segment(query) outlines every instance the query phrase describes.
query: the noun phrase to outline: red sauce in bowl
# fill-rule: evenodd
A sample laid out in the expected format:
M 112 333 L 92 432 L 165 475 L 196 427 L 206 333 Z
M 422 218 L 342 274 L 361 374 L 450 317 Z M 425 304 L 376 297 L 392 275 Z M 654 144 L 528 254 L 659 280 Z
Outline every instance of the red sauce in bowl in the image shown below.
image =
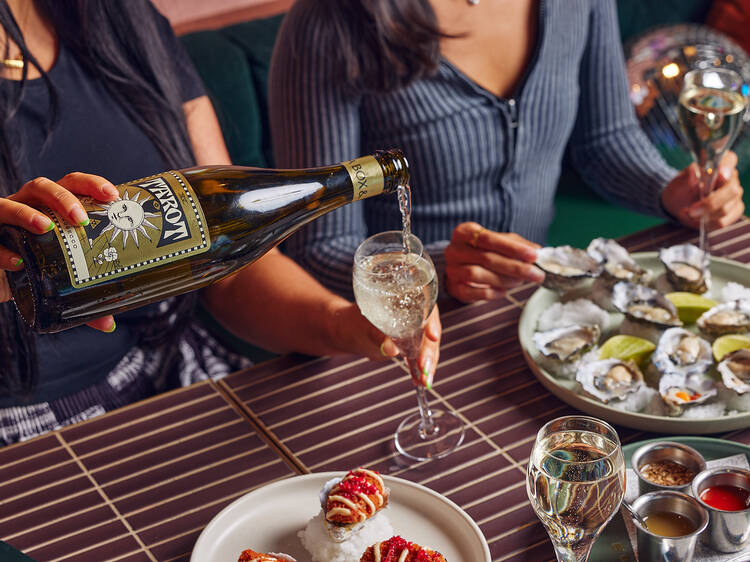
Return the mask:
M 750 491 L 740 487 L 725 485 L 717 485 L 705 489 L 700 495 L 700 499 L 706 504 L 714 508 L 727 511 L 741 511 L 749 508 L 748 499 L 750 496 Z

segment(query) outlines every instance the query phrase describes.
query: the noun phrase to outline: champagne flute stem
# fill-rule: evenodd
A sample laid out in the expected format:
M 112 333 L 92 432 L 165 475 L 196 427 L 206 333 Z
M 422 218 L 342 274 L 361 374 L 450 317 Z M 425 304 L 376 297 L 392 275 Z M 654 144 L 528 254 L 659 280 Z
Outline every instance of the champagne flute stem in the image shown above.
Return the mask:
M 571 548 L 559 545 L 553 543 L 555 552 L 558 562 L 585 562 L 588 560 L 591 549 L 593 545 L 593 540 L 588 542 L 587 546 L 577 549 L 580 552 L 576 552 Z
M 714 162 L 709 162 L 701 167 L 700 176 L 700 198 L 703 199 L 712 192 L 716 168 Z M 707 217 L 705 214 L 700 217 L 698 246 L 702 250 L 708 253 L 710 250 L 708 240 L 708 230 Z
M 421 418 L 420 431 L 423 437 L 431 435 L 435 429 L 435 425 L 432 417 L 432 413 L 428 401 L 426 388 L 420 384 L 416 384 L 415 388 L 416 390 L 418 405 Z

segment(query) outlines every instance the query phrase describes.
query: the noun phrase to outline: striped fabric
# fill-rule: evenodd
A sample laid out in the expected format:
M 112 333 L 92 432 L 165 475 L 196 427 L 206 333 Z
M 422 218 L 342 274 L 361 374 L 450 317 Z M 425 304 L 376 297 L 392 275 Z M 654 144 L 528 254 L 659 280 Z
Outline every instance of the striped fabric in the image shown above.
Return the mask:
M 0 409 L 0 447 L 20 441 L 25 441 L 51 431 L 102 415 L 107 412 L 152 396 L 167 389 L 167 382 L 158 378 L 166 352 L 165 347 L 138 346 L 130 349 L 114 369 L 98 383 L 50 402 L 24 404 Z M 187 386 L 197 382 L 210 379 L 217 380 L 234 371 L 249 367 L 252 361 L 227 350 L 196 322 L 191 322 L 176 343 L 177 347 L 177 363 L 174 369 L 178 381 L 169 381 L 170 386 Z
M 321 26 L 326 24 L 325 4 L 316 0 L 298 0 L 285 20 L 277 42 L 270 75 L 270 114 L 277 167 L 304 167 L 336 163 L 383 148 L 402 147 L 411 164 L 413 198 L 412 231 L 423 240 L 440 271 L 443 251 L 456 224 L 470 219 L 496 231 L 513 231 L 542 244 L 554 213 L 553 198 L 566 149 L 581 173 L 596 191 L 613 203 L 650 214 L 663 215 L 658 195 L 676 171 L 666 165 L 640 129 L 629 100 L 614 0 L 540 0 L 539 38 L 529 71 L 513 99 L 501 99 L 480 87 L 443 58 L 435 75 L 391 94 L 350 96 L 336 87 L 336 75 L 341 72 L 328 53 L 319 50 Z M 330 288 L 351 297 L 351 265 L 356 246 L 369 234 L 400 227 L 396 197 L 378 197 L 341 208 L 313 222 L 285 245 L 285 250 Z

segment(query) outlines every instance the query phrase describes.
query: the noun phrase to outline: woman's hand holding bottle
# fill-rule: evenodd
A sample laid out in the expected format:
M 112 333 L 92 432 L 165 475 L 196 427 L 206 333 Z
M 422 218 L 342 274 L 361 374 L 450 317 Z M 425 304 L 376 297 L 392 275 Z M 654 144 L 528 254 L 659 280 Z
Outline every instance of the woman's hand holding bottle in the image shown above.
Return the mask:
M 539 245 L 529 241 L 514 233 L 502 233 L 489 230 L 474 222 L 460 223 L 454 230 L 451 241 L 445 250 L 446 288 L 453 297 L 463 302 L 470 302 L 500 298 L 508 290 L 526 282 L 542 283 L 545 274 L 534 265 Z
M 78 172 L 73 172 L 55 182 L 47 178 L 40 177 L 25 183 L 18 192 L 6 198 L 0 198 L 0 225 L 8 224 L 20 227 L 34 234 L 41 235 L 54 229 L 54 222 L 36 207 L 49 207 L 75 224 L 86 225 L 89 221 L 87 214 L 76 195 L 86 195 L 103 202 L 116 200 L 119 195 L 112 183 L 100 176 Z M 7 302 L 11 297 L 3 270 L 18 271 L 24 267 L 21 257 L 7 248 L 0 246 L 0 302 Z M 106 332 L 114 331 L 115 325 L 112 315 L 89 321 L 88 326 Z

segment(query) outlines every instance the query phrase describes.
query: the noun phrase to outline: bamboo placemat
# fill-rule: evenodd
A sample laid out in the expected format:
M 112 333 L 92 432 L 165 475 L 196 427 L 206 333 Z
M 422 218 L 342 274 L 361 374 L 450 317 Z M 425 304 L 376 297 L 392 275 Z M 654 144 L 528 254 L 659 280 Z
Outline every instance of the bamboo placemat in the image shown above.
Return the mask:
M 259 435 L 246 415 L 212 383 L 206 382 L 159 396 L 33 440 L 0 449 L 0 481 L 3 485 L 0 500 L 0 538 L 39 561 L 101 562 L 105 560 L 124 562 L 187 560 L 200 531 L 222 508 L 248 491 L 297 472 L 278 451 Z

